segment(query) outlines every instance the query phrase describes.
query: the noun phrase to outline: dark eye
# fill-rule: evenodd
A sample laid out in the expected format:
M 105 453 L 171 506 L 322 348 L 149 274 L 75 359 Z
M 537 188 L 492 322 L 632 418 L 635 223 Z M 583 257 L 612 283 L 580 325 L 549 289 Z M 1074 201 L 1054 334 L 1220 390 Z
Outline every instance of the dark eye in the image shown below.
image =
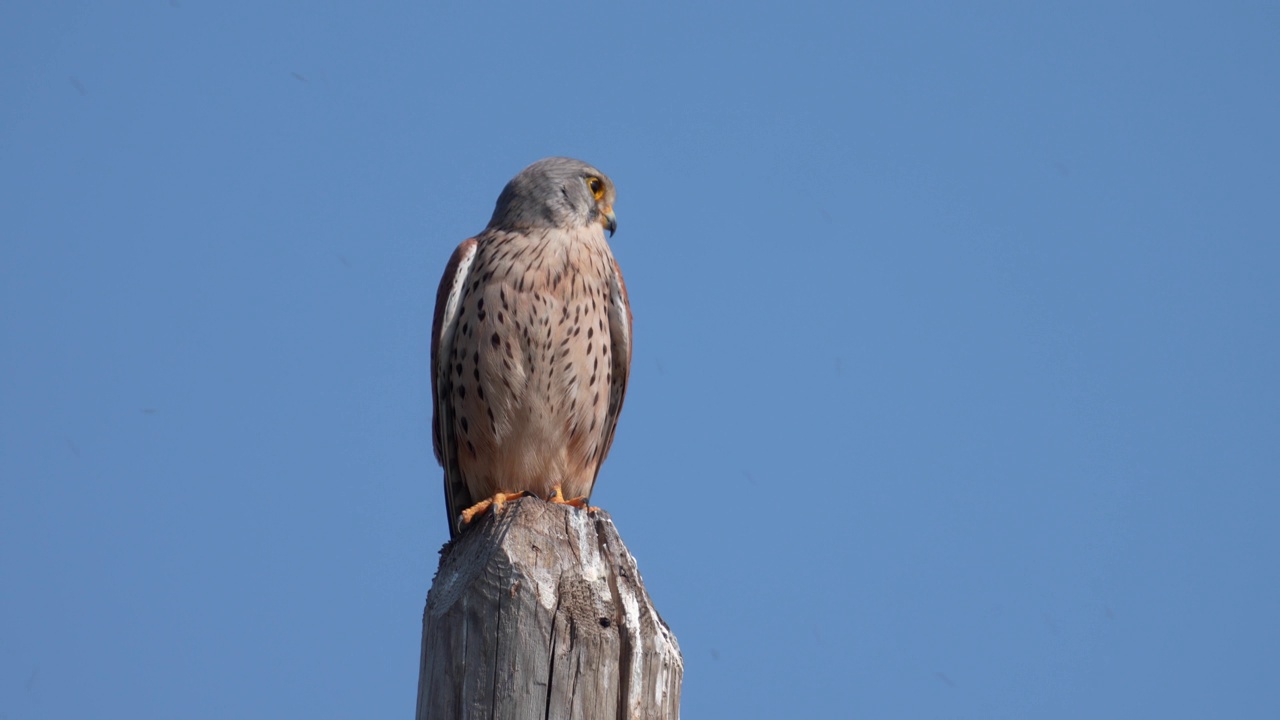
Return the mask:
M 598 177 L 592 176 L 587 178 L 587 184 L 590 191 L 597 200 L 601 199 L 604 195 L 604 186 L 603 181 Z

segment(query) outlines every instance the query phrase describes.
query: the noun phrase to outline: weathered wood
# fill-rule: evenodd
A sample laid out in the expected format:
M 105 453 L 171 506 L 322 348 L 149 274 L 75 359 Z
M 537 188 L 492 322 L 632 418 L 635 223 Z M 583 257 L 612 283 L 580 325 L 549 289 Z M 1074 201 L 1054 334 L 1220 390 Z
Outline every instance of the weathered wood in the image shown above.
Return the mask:
M 609 720 L 677 720 L 683 663 L 676 640 L 651 603 L 635 564 L 607 513 L 585 511 L 527 498 L 508 504 L 499 517 L 488 514 L 445 548 L 426 603 L 416 719 L 421 720 Z

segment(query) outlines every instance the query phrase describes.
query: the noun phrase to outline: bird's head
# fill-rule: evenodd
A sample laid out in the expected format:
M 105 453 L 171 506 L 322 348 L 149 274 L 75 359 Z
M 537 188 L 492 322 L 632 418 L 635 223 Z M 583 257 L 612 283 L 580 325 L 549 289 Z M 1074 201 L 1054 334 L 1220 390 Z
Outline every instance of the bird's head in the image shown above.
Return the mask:
M 553 157 L 537 161 L 523 170 L 508 182 L 497 201 L 489 227 L 494 229 L 523 230 L 542 228 L 579 228 L 599 224 L 612 235 L 616 228 L 616 220 L 612 208 L 616 196 L 613 182 L 597 169 L 581 161 L 563 157 Z

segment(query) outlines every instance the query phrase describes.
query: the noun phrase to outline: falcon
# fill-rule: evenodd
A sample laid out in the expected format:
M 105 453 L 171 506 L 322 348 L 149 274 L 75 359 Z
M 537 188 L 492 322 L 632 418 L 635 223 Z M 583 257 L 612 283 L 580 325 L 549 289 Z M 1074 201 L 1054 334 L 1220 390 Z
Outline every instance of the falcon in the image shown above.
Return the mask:
M 438 290 L 433 323 L 431 354 L 434 452 L 444 471 L 444 489 L 451 537 L 456 537 L 473 518 L 491 507 L 496 513 L 507 499 L 527 494 L 584 508 L 613 440 L 630 369 L 632 319 L 624 280 L 604 235 L 616 230 L 614 183 L 602 172 L 579 160 L 554 156 L 534 163 L 515 176 L 503 189 L 486 229 L 458 245 L 447 265 Z

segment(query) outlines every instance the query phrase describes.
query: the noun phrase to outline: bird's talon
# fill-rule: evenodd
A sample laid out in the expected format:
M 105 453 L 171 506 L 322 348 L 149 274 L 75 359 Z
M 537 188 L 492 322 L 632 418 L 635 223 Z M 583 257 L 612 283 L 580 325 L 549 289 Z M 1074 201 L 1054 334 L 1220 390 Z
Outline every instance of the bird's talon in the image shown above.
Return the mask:
M 469 524 L 473 521 L 475 517 L 481 514 L 488 509 L 493 503 L 493 499 L 485 499 L 464 510 L 459 514 L 463 525 Z
M 476 518 L 491 508 L 495 515 L 502 514 L 505 504 L 509 501 L 521 498 L 529 493 L 522 491 L 517 493 L 505 493 L 499 492 L 491 497 L 481 501 L 461 512 L 461 518 L 464 525 L 469 524 Z
M 587 508 L 587 498 L 583 496 L 567 499 L 563 496 L 561 484 L 554 485 L 554 492 L 552 496 L 548 498 L 548 502 L 558 504 L 567 505 L 578 508 Z

